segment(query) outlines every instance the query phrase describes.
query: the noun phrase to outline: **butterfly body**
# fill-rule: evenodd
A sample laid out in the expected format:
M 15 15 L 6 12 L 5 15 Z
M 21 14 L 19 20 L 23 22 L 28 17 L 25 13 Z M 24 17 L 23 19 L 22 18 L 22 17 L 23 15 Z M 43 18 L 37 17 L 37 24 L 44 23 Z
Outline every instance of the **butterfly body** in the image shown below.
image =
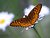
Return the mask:
M 9 25 L 15 27 L 17 26 L 26 27 L 28 27 L 35 24 L 35 23 L 38 19 L 40 11 L 42 7 L 42 4 L 38 4 L 35 8 L 34 6 L 34 10 L 33 8 L 29 14 L 27 14 L 29 15 L 24 18 L 21 18 L 14 21 Z

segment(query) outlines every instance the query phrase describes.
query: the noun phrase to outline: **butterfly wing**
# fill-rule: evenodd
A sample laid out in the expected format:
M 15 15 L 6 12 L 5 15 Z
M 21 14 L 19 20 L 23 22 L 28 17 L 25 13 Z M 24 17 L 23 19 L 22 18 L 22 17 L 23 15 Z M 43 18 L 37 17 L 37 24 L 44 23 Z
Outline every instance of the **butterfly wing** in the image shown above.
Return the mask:
M 31 10 L 31 11 L 27 17 L 18 19 L 12 22 L 11 22 L 10 26 L 15 26 L 16 27 L 17 26 L 26 27 L 30 26 L 35 23 L 36 20 L 38 19 L 40 10 L 41 10 L 42 5 L 40 4 L 38 4 L 35 8 Z
M 29 19 L 26 18 L 21 18 L 16 20 L 12 22 L 11 22 L 10 26 L 17 27 L 15 26 L 27 27 L 32 24 L 27 20 Z
M 40 11 L 42 7 L 42 4 L 38 4 L 35 8 L 34 6 L 34 9 L 32 9 L 28 16 L 30 20 L 31 24 L 34 24 L 38 18 L 39 16 Z

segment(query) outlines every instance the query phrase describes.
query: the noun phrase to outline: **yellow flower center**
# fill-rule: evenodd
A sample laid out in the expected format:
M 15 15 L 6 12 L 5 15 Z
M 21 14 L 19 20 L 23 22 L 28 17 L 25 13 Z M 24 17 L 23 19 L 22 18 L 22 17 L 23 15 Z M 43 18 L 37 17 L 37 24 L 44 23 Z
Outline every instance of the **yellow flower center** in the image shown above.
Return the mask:
M 0 24 L 2 24 L 6 21 L 4 19 L 0 19 Z

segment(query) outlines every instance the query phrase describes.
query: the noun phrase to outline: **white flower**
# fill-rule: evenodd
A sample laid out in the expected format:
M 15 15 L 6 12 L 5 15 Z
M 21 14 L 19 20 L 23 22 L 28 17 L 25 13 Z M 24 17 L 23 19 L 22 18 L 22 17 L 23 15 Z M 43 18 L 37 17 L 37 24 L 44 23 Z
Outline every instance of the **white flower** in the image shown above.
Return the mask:
M 37 21 L 34 23 L 38 23 L 38 20 L 42 20 L 44 16 L 49 14 L 49 8 L 46 6 L 42 6 L 41 13 L 40 11 L 39 17 Z M 30 5 L 29 7 L 24 9 L 24 15 L 27 15 L 27 17 L 30 12 L 35 6 L 34 5 Z M 27 31 L 29 27 L 27 27 L 26 29 Z M 33 24 L 33 26 L 34 26 L 34 25 Z
M 0 12 L 0 30 L 1 28 L 4 32 L 5 31 L 7 26 L 9 26 L 9 25 L 14 17 L 14 15 L 12 13 L 8 14 L 8 12 Z
M 44 16 L 49 14 L 49 8 L 46 6 L 42 6 L 42 7 L 41 11 L 39 15 L 41 16 L 38 17 L 44 17 Z
M 35 6 L 31 5 L 29 7 L 24 9 L 24 15 L 27 15 L 27 17 L 30 12 Z

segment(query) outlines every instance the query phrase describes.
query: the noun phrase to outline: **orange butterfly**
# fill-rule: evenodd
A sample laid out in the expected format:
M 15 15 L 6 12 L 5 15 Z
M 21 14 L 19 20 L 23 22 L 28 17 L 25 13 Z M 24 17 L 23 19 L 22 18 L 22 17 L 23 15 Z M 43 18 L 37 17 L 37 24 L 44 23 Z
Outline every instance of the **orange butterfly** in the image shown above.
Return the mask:
M 21 18 L 11 22 L 10 26 L 16 27 L 17 26 L 24 27 L 28 27 L 35 24 L 35 23 L 38 19 L 40 11 L 42 7 L 42 4 L 38 4 L 35 8 L 34 6 L 34 10 L 33 8 L 29 14 L 27 14 L 29 15 L 24 17 L 26 18 Z

